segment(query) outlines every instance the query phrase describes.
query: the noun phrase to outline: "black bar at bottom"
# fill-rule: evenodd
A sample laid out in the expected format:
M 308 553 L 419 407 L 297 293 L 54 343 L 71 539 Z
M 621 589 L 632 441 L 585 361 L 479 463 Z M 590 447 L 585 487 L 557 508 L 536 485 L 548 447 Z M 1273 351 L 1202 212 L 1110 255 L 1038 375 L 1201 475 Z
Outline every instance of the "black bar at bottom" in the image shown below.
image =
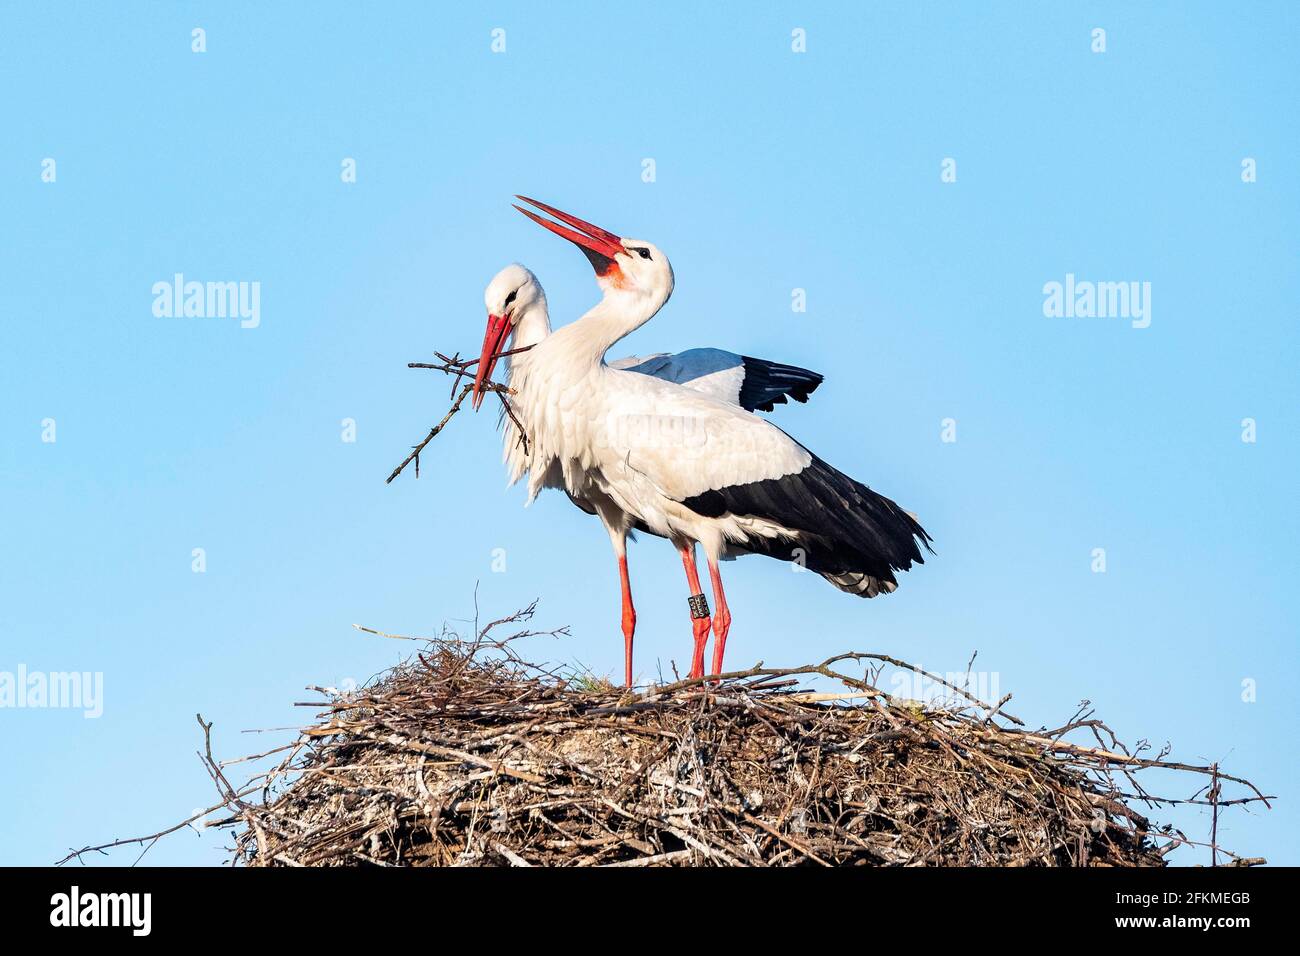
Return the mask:
M 775 929 L 823 939 L 845 933 L 847 940 L 879 942 L 885 934 L 917 943 L 983 927 L 999 933 L 1044 931 L 1199 934 L 1230 943 L 1238 933 L 1281 925 L 1292 872 L 1278 868 L 1127 870 L 802 869 L 798 870 L 644 869 L 598 874 L 588 869 L 376 869 L 261 870 L 65 867 L 0 870 L 0 924 L 8 931 L 78 937 L 81 942 L 142 939 L 189 941 L 231 931 L 298 945 L 309 940 L 393 943 L 407 936 L 432 943 L 431 926 L 492 940 L 538 940 L 540 928 L 549 925 L 555 945 L 588 946 L 608 932 L 611 939 L 705 931 L 731 946 L 749 935 L 760 941 Z

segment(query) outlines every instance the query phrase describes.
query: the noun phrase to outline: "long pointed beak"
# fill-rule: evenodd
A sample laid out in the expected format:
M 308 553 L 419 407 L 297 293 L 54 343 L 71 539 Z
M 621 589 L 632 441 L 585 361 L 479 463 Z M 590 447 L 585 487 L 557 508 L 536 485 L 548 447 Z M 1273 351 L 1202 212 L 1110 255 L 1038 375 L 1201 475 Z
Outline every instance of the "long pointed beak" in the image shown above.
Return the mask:
M 491 376 L 510 331 L 511 325 L 509 317 L 489 314 L 482 349 L 472 393 L 472 403 L 475 410 L 480 407 L 484 396 L 483 388 L 484 384 L 491 381 Z
M 516 204 L 514 208 L 541 226 L 579 246 L 591 263 L 597 276 L 605 276 L 614 265 L 616 256 L 626 251 L 619 236 L 546 204 L 517 194 L 518 199 L 536 207 L 574 228 L 570 228 L 542 217 Z

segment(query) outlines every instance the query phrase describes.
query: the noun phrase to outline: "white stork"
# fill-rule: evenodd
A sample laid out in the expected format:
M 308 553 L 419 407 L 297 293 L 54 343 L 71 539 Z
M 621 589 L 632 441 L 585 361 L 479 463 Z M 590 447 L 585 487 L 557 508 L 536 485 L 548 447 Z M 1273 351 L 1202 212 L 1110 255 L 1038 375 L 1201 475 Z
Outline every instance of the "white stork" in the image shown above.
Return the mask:
M 651 376 L 687 387 L 749 411 L 771 411 L 791 397 L 802 404 L 824 379 L 820 374 L 806 369 L 742 355 L 715 348 L 697 348 L 678 353 L 660 353 L 644 357 L 632 356 L 608 362 L 608 367 Z M 488 379 L 497 356 L 504 354 L 507 364 L 507 382 L 518 390 L 522 383 L 529 356 L 516 350 L 530 349 L 551 334 L 545 293 L 536 275 L 520 264 L 510 264 L 495 275 L 483 294 L 489 321 L 478 382 Z M 632 684 L 632 647 L 636 621 L 626 561 L 626 545 L 630 525 L 613 509 L 602 509 L 569 490 L 568 496 L 579 509 L 603 519 L 617 558 L 622 590 L 622 627 L 625 639 L 625 681 Z M 504 459 L 508 464 L 516 452 L 526 456 L 512 429 L 507 429 Z M 529 410 L 521 405 L 514 410 L 523 421 L 530 419 Z M 632 521 L 636 530 L 655 533 L 642 522 Z M 475 407 L 482 403 L 483 391 L 475 394 Z M 707 632 L 708 621 L 701 617 L 701 624 Z
M 757 553 L 787 561 L 798 560 L 842 590 L 867 598 L 896 589 L 895 572 L 924 561 L 917 541 L 928 547 L 930 538 L 915 518 L 891 501 L 828 465 L 778 428 L 734 403 L 675 382 L 608 365 L 604 356 L 610 347 L 653 317 L 673 293 L 673 272 L 667 258 L 652 243 L 622 238 L 538 201 L 517 197 L 558 219 L 557 223 L 515 206 L 535 222 L 578 245 L 594 268 L 603 299 L 577 321 L 539 339 L 530 351 L 514 358 L 511 370 L 512 401 L 529 437 L 528 450 L 508 440 L 506 458 L 512 482 L 528 473 L 529 502 L 545 487 L 561 488 L 577 501 L 589 503 L 609 530 L 620 568 L 628 684 L 634 622 L 624 545 L 628 530 L 636 526 L 672 540 L 681 555 L 687 576 L 694 642 L 691 677 L 704 677 L 704 652 L 710 628 L 715 635 L 713 674 L 720 673 L 731 620 L 717 562 L 740 554 Z M 490 314 L 475 385 L 477 401 L 511 329 L 513 311 L 502 304 L 503 313 Z M 711 618 L 699 583 L 694 551 L 696 541 L 705 551 L 716 606 Z

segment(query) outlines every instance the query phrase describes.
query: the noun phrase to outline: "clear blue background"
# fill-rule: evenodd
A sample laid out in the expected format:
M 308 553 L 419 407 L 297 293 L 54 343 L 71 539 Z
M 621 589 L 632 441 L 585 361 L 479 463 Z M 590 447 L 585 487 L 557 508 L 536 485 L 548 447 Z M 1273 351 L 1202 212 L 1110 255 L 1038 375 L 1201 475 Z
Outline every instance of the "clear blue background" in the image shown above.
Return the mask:
M 669 253 L 678 279 L 672 302 L 619 353 L 718 345 L 819 369 L 827 381 L 808 406 L 779 408 L 778 422 L 824 457 L 919 513 L 939 553 L 885 600 L 858 601 L 784 565 L 751 558 L 726 568 L 734 622 L 728 661 L 797 664 L 852 648 L 892 653 L 937 671 L 963 670 L 973 650 L 1030 723 L 1057 726 L 1087 697 L 1126 740 L 1171 741 L 1179 758 L 1221 762 L 1282 797 L 1272 811 L 1228 813 L 1220 836 L 1236 852 L 1300 863 L 1296 807 L 1297 431 L 1297 50 L 1300 16 L 1293 5 L 1079 4 L 698 5 L 663 2 L 463 11 L 429 4 L 7 4 L 0 16 L 1 161 L 0 669 L 103 671 L 106 712 L 0 710 L 0 860 L 46 864 L 70 846 L 154 830 L 213 802 L 193 713 L 215 720 L 220 755 L 254 753 L 283 739 L 242 731 L 301 723 L 305 684 L 363 680 L 394 662 L 407 646 L 361 635 L 350 624 L 421 634 L 481 609 L 494 616 L 541 597 L 540 624 L 572 626 L 572 639 L 537 645 L 535 656 L 620 672 L 617 576 L 603 531 L 554 492 L 524 511 L 522 489 L 505 490 L 493 415 L 459 416 L 424 457 L 421 479 L 382 480 L 446 408 L 446 380 L 404 366 L 437 350 L 478 351 L 485 281 L 515 258 L 542 276 L 557 323 L 579 316 L 596 294 L 583 258 L 509 209 L 512 193 L 534 195 Z M 688 661 L 690 642 L 680 565 L 667 543 L 649 538 L 632 548 L 641 676 Z M 191 279 L 261 281 L 262 325 L 153 317 L 151 285 L 179 271 Z M 1152 282 L 1153 324 L 1043 317 L 1041 287 L 1065 277 Z M 183 832 L 157 845 L 146 862 L 219 863 L 224 837 Z M 1161 814 L 1203 839 L 1207 814 Z M 958 183 L 939 182 L 944 157 L 958 160 Z M 1242 184 L 1240 161 L 1255 157 L 1260 181 Z M 808 53 L 790 52 L 792 28 L 807 29 Z M 342 158 L 357 159 L 358 183 L 340 182 Z M 507 53 L 490 52 L 492 28 L 507 29 Z M 57 159 L 57 183 L 40 182 L 42 158 Z M 43 418 L 57 419 L 57 444 L 40 442 Z M 190 52 L 194 26 L 207 29 L 207 53 Z M 944 417 L 957 419 L 958 442 L 939 441 Z M 1108 52 L 1090 52 L 1095 26 L 1108 30 Z M 1258 443 L 1239 440 L 1246 416 L 1258 420 Z M 791 312 L 792 288 L 807 289 L 808 312 Z M 207 573 L 191 573 L 192 548 L 206 548 Z M 1107 549 L 1108 573 L 1090 572 L 1095 547 Z M 357 443 L 340 441 L 342 418 L 357 420 Z M 644 157 L 657 161 L 657 182 L 641 182 Z M 1258 702 L 1241 701 L 1245 678 L 1258 681 Z M 494 548 L 506 549 L 506 573 L 491 572 Z

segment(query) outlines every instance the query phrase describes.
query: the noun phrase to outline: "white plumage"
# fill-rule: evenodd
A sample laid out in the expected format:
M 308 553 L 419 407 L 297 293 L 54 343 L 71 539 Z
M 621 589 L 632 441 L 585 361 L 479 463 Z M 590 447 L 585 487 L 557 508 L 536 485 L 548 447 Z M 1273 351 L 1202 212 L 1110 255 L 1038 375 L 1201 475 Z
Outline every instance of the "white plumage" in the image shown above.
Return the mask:
M 748 370 L 752 394 L 770 409 L 772 400 L 783 403 L 788 393 L 803 401 L 821 382 L 820 374 L 715 348 L 699 348 L 680 352 L 628 357 L 605 362 L 605 371 L 629 373 L 629 377 L 612 385 L 609 393 L 614 402 L 605 409 L 604 421 L 596 420 L 594 445 L 614 450 L 639 448 L 637 457 L 622 464 L 635 473 L 643 472 L 644 455 L 685 452 L 703 458 L 710 458 L 706 419 L 673 405 L 680 389 L 658 390 L 639 379 L 646 377 L 679 386 L 746 413 L 758 405 L 741 405 Z M 551 334 L 547 301 L 539 279 L 521 264 L 510 264 L 495 276 L 485 291 L 485 305 L 490 315 L 514 314 L 500 351 L 533 350 Z M 552 396 L 548 389 L 563 388 L 562 376 L 538 368 L 535 351 L 506 356 L 508 385 L 517 393 L 511 405 L 525 421 L 531 444 L 543 441 L 564 415 L 546 413 L 547 405 L 569 409 L 574 407 Z M 506 429 L 504 457 L 513 483 L 530 470 L 541 482 L 548 466 L 542 448 L 528 454 L 511 429 Z M 668 538 L 672 530 L 665 524 L 653 524 L 652 531 Z M 674 482 L 672 490 L 688 496 L 706 488 L 690 491 Z M 530 502 L 544 485 L 530 483 Z M 652 415 L 639 410 L 661 403 Z M 574 493 L 570 484 L 551 484 Z M 764 387 L 753 387 L 756 374 Z M 712 441 L 715 452 L 720 435 Z M 683 476 L 690 470 L 675 468 Z
M 603 299 L 577 321 L 550 333 L 541 284 L 521 266 L 504 269 L 484 295 L 490 318 L 476 385 L 489 378 L 495 359 L 513 332 L 513 348 L 531 344 L 530 351 L 508 357 L 511 402 L 528 435 L 528 450 L 507 433 L 505 458 L 512 482 L 527 476 L 529 501 L 547 486 L 565 490 L 578 504 L 598 514 L 608 530 L 622 572 L 627 681 L 631 682 L 631 642 L 635 619 L 626 571 L 625 540 L 634 526 L 671 539 L 681 553 L 693 593 L 700 590 L 694 562 L 694 542 L 704 547 L 717 604 L 711 623 L 715 637 L 714 672 L 719 672 L 730 618 L 717 566 L 724 557 L 756 552 L 784 560 L 800 560 L 843 590 L 868 597 L 895 589 L 894 572 L 922 560 L 916 541 L 929 542 L 923 528 L 896 504 L 828 466 L 787 434 L 745 408 L 768 407 L 788 394 L 802 401 L 821 379 L 811 372 L 710 349 L 605 362 L 607 349 L 651 318 L 671 296 L 675 280 L 668 259 L 651 243 L 621 238 L 543 204 L 527 200 L 580 232 L 520 210 L 581 247 L 596 271 Z M 700 594 L 692 600 L 695 647 L 692 676 L 702 676 L 704 643 L 711 625 Z

